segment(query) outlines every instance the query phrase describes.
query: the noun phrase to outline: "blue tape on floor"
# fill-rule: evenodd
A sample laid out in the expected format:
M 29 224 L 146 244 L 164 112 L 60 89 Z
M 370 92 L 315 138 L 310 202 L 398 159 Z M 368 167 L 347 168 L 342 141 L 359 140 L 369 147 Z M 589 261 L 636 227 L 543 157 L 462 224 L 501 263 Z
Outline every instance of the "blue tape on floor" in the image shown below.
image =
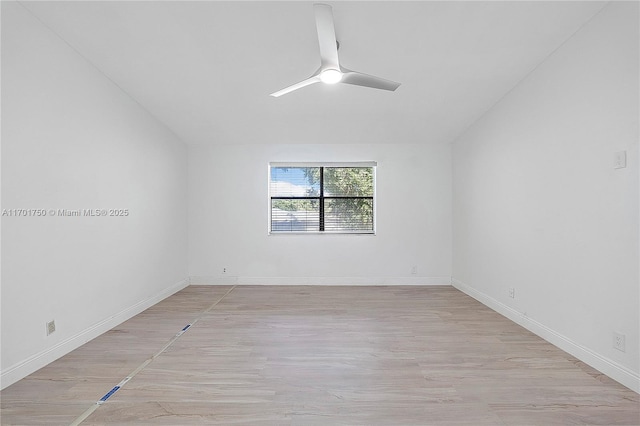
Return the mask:
M 120 386 L 116 386 L 113 388 L 98 401 L 100 402 L 104 402 L 109 398 L 116 392 L 120 389 Z

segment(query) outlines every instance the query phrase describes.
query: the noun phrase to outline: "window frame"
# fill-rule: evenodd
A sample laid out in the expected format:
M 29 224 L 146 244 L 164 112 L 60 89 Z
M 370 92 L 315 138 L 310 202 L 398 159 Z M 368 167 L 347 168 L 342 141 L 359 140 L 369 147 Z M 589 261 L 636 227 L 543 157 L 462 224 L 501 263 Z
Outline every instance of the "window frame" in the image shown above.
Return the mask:
M 267 167 L 268 171 L 267 182 L 267 201 L 268 219 L 267 223 L 268 235 L 359 235 L 363 236 L 368 235 L 376 235 L 376 226 L 377 210 L 376 212 L 377 198 L 376 178 L 377 170 L 377 162 L 371 161 L 365 162 L 270 162 Z M 371 199 L 373 205 L 372 209 L 373 217 L 372 230 L 347 230 L 333 231 L 321 230 L 324 226 L 324 201 L 327 199 L 360 199 Z M 292 199 L 319 200 L 319 231 L 276 231 L 272 230 L 272 199 Z M 323 191 L 324 177 L 323 168 L 372 168 L 373 190 L 373 196 L 324 196 Z M 318 196 L 271 196 L 271 172 L 272 168 L 306 168 L 304 167 L 316 168 L 320 168 L 320 187 Z

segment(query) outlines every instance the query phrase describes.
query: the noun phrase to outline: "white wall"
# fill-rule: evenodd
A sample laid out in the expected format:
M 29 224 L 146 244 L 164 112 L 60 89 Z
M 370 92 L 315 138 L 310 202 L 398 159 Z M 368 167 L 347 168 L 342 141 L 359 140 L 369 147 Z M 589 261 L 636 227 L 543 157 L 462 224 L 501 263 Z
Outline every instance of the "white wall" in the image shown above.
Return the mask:
M 553 54 L 453 145 L 453 283 L 458 287 L 630 387 L 638 391 L 639 354 L 638 147 L 639 132 L 638 83 L 638 2 L 611 4 Z M 612 348 L 612 334 L 615 330 L 626 335 L 626 353 Z M 627 150 L 628 168 L 613 169 L 614 152 Z M 515 287 L 515 299 L 509 298 L 508 287 Z
M 2 387 L 10 384 L 182 287 L 187 284 L 187 213 L 186 209 L 187 159 L 186 147 L 171 133 L 110 81 L 16 3 L 2 1 L 2 209 L 129 209 L 129 217 L 2 217 Z M 56 320 L 57 332 L 46 337 L 45 322 Z
M 193 283 L 285 284 L 449 284 L 451 267 L 451 158 L 449 145 L 398 144 L 317 144 L 297 145 L 277 144 L 257 145 L 189 146 L 189 272 Z M 268 235 L 268 210 L 267 183 L 268 163 L 277 161 L 377 161 L 377 235 Z M 417 275 L 410 274 L 414 264 L 417 268 Z M 225 276 L 222 271 L 225 266 L 229 270 Z

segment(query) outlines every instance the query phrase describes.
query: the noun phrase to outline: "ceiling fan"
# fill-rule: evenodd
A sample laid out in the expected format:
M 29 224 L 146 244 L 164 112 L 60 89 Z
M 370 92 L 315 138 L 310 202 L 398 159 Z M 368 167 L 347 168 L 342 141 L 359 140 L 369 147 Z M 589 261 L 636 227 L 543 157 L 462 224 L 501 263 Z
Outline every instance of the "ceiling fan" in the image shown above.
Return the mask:
M 269 96 L 278 97 L 309 85 L 320 82 L 328 84 L 343 83 L 385 90 L 394 91 L 400 86 L 400 83 L 350 70 L 341 66 L 338 57 L 338 52 L 339 44 L 336 39 L 332 10 L 332 6 L 325 4 L 314 4 L 314 10 L 320 50 L 321 64 L 320 68 L 310 77 L 300 82 L 273 93 Z

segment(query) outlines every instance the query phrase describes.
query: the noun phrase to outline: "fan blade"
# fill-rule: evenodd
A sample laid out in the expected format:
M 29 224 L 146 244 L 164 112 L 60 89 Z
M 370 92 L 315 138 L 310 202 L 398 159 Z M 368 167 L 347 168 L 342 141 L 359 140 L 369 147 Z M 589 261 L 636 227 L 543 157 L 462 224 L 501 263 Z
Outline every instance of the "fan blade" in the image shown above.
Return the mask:
M 341 81 L 343 83 L 361 86 L 392 91 L 395 91 L 401 84 L 393 81 L 362 73 L 349 70 L 342 68 L 343 75 Z
M 314 8 L 318 37 L 322 67 L 323 69 L 330 68 L 339 70 L 338 49 L 336 39 L 333 17 L 331 6 L 324 4 L 315 4 Z
M 273 93 L 269 96 L 278 97 L 304 87 L 321 81 L 319 75 L 316 74 L 309 78 L 300 82 Z

